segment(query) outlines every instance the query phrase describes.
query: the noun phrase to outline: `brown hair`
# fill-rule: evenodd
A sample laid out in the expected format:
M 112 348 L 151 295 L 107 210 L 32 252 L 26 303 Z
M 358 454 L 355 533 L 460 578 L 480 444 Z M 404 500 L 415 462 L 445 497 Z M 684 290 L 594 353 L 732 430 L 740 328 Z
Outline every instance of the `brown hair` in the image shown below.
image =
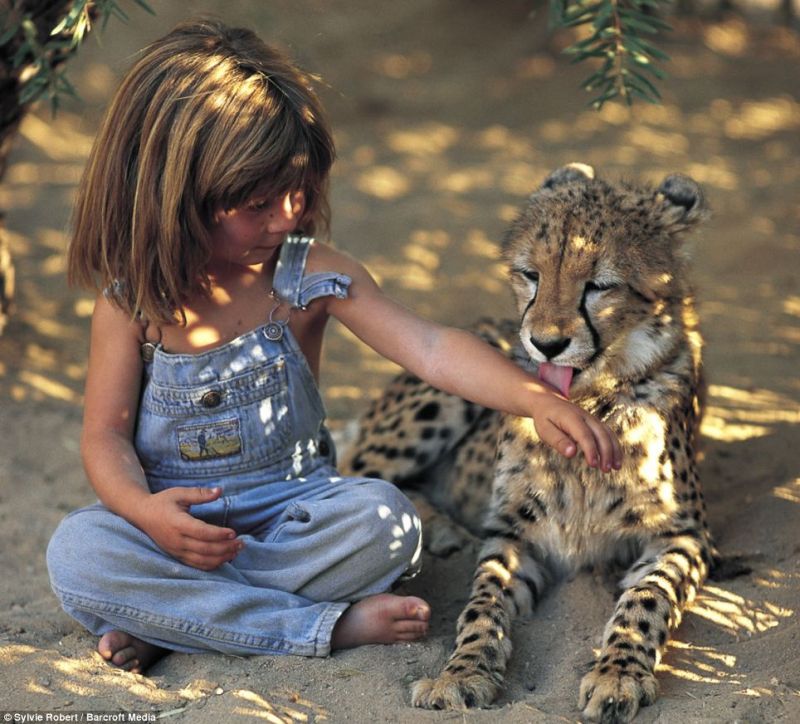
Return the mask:
M 139 314 L 149 321 L 168 323 L 181 316 L 182 307 L 192 296 L 210 289 L 205 269 L 210 254 L 209 227 L 216 209 L 238 207 L 256 192 L 266 188 L 276 196 L 295 190 L 305 191 L 305 209 L 298 228 L 308 234 L 328 229 L 327 181 L 335 153 L 332 135 L 309 76 L 297 68 L 285 55 L 264 43 L 250 30 L 227 27 L 215 19 L 186 22 L 146 48 L 122 81 L 105 116 L 80 183 L 68 256 L 69 282 L 97 289 L 115 285 L 114 302 L 133 316 Z

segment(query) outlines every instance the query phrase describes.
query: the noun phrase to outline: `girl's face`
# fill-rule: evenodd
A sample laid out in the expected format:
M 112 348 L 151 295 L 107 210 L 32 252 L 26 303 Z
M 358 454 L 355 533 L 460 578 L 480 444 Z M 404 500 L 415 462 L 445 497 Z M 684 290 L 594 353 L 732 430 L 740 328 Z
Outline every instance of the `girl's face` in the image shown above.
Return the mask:
M 276 198 L 265 193 L 255 195 L 240 207 L 226 210 L 221 209 L 216 212 L 210 230 L 212 245 L 211 264 L 235 264 L 249 266 L 269 261 L 289 233 L 295 231 L 305 208 L 305 196 L 303 191 L 293 191 Z

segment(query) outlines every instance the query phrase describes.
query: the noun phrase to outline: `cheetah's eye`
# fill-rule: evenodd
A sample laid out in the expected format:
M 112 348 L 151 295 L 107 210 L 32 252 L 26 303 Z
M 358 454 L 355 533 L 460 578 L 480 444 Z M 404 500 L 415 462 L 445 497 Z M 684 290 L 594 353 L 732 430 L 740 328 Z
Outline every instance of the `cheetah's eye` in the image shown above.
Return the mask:
M 525 268 L 519 267 L 514 267 L 513 270 L 514 272 L 523 276 L 530 282 L 534 284 L 538 284 L 539 280 L 539 274 L 537 271 Z
M 585 285 L 585 292 L 602 292 L 612 290 L 618 288 L 621 284 L 609 281 L 588 281 Z

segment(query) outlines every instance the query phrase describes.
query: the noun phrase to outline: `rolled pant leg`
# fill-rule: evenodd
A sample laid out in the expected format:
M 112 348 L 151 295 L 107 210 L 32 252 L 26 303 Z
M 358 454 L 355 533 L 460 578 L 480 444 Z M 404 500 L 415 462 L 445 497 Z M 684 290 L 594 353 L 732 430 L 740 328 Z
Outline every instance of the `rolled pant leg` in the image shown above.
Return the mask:
M 330 640 L 334 625 L 346 607 L 346 603 L 317 602 L 285 590 L 257 587 L 230 563 L 208 572 L 185 565 L 165 553 L 144 533 L 99 504 L 72 513 L 64 519 L 52 537 L 46 555 L 53 589 L 68 613 L 97 635 L 117 628 L 145 641 L 171 649 L 190 653 L 213 651 L 239 655 L 258 654 L 296 654 L 310 656 L 326 656 L 330 651 Z

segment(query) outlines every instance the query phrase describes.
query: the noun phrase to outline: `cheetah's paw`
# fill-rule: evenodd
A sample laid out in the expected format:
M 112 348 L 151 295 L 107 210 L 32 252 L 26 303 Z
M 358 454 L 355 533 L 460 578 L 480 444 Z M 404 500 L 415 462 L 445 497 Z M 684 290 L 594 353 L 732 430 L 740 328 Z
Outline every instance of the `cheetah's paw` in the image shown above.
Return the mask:
M 653 703 L 657 696 L 658 686 L 655 677 L 650 673 L 633 673 L 615 669 L 601 674 L 597 666 L 583 678 L 580 688 L 579 706 L 582 710 L 585 721 L 607 724 L 623 724 L 631 721 L 636 715 L 640 707 Z
M 498 687 L 488 678 L 480 673 L 457 674 L 443 672 L 437 679 L 421 679 L 412 686 L 412 704 L 416 707 L 432 709 L 463 709 L 488 706 L 493 702 L 498 692 Z

